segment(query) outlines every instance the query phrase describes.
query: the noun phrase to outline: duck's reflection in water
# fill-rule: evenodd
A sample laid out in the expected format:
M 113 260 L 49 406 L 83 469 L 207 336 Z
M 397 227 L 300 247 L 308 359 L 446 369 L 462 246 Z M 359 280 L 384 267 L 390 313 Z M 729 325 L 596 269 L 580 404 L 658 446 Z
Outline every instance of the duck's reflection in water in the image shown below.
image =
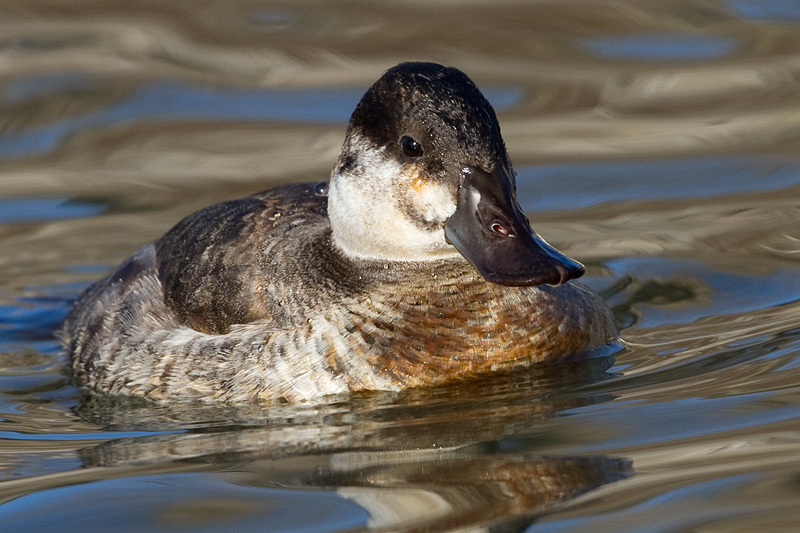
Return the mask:
M 537 454 L 533 443 L 524 448 L 503 445 L 517 433 L 562 410 L 610 400 L 606 394 L 573 394 L 577 387 L 606 379 L 611 357 L 596 358 L 434 390 L 418 390 L 397 394 L 370 394 L 319 405 L 226 406 L 214 405 L 134 405 L 118 400 L 90 396 L 76 409 L 82 416 L 113 430 L 176 431 L 157 435 L 120 438 L 81 451 L 86 466 L 120 467 L 161 465 L 160 471 L 172 464 L 183 471 L 193 463 L 199 469 L 229 472 L 239 484 L 256 487 L 333 490 L 364 508 L 369 515 L 369 528 L 440 530 L 481 526 L 522 529 L 554 505 L 597 487 L 630 475 L 632 465 L 624 459 L 601 457 L 562 457 Z

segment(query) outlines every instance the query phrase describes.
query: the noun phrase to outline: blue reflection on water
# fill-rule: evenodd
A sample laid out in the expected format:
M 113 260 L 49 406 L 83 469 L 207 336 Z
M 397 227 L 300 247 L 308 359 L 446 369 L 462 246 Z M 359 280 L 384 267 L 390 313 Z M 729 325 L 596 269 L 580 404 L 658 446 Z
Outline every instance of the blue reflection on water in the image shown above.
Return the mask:
M 177 81 L 167 81 L 142 86 L 130 96 L 111 106 L 54 122 L 48 125 L 15 133 L 6 132 L 0 142 L 0 158 L 44 153 L 53 149 L 63 137 L 77 131 L 135 122 L 183 120 L 254 121 L 281 121 L 323 123 L 345 123 L 363 94 L 364 87 L 334 88 L 292 88 L 280 89 L 212 87 L 196 86 Z M 65 75 L 54 76 L 38 76 L 13 82 L 3 90 L 2 99 L 15 104 L 31 97 L 41 97 L 69 90 L 90 90 L 86 77 Z M 524 92 L 518 88 L 494 87 L 484 92 L 498 111 L 516 104 Z
M 690 530 L 697 528 L 697 524 L 707 521 L 712 523 L 721 516 L 731 520 L 734 516 L 753 512 L 745 506 L 708 506 L 692 513 L 686 513 L 689 507 L 699 501 L 706 501 L 723 491 L 745 490 L 745 486 L 754 484 L 761 476 L 756 474 L 740 474 L 721 477 L 707 481 L 686 482 L 685 486 L 652 495 L 643 495 L 644 500 L 624 508 L 620 508 L 605 512 L 601 515 L 570 517 L 551 522 L 538 522 L 525 530 L 525 533 L 556 533 L 561 532 L 614 530 L 621 531 L 667 531 Z M 635 529 L 641 522 L 640 515 L 654 510 L 662 518 L 657 527 Z M 620 527 L 624 524 L 631 524 L 630 528 Z
M 717 390 L 709 389 L 707 396 L 680 399 L 654 403 L 642 401 L 618 401 L 613 403 L 583 406 L 562 411 L 560 415 L 586 419 L 591 424 L 614 429 L 596 437 L 594 442 L 581 446 L 579 453 L 596 453 L 625 446 L 641 446 L 649 444 L 674 442 L 707 435 L 747 429 L 800 418 L 800 408 L 796 405 L 776 405 L 770 410 L 757 409 L 758 404 L 773 403 L 774 392 L 762 392 L 729 396 L 719 396 Z
M 122 437 L 129 438 L 142 437 L 159 435 L 184 433 L 184 430 L 174 430 L 166 431 L 150 431 L 100 432 L 78 433 L 73 434 L 63 433 L 32 433 L 28 434 L 19 432 L 7 431 L 0 431 L 0 439 L 15 441 L 20 441 L 24 440 L 33 441 L 49 440 L 58 441 L 108 440 L 117 439 Z
M 764 21 L 782 21 L 793 22 L 800 21 L 800 3 L 796 0 L 728 0 L 728 8 L 736 15 L 742 18 Z
M 23 531 L 107 531 L 111 523 L 116 530 L 133 531 L 292 531 L 296 532 L 363 528 L 368 519 L 366 511 L 356 504 L 339 496 L 334 491 L 309 491 L 253 487 L 230 481 L 220 474 L 193 473 L 189 474 L 167 474 L 103 480 L 34 492 L 4 503 L 0 509 L 0 518 L 6 530 Z
M 107 207 L 101 204 L 72 201 L 65 198 L 19 198 L 17 199 L 0 199 L 0 224 L 20 223 L 94 216 L 100 214 Z
M 696 294 L 685 301 L 658 305 L 648 302 L 635 302 L 635 308 L 641 315 L 636 327 L 647 329 L 669 324 L 688 324 L 704 317 L 731 315 L 778 306 L 800 300 L 800 279 L 796 270 L 782 270 L 756 276 L 724 272 L 698 261 L 670 259 L 662 257 L 641 257 L 637 258 L 622 258 L 606 262 L 606 266 L 618 276 L 629 275 L 637 281 L 637 286 L 652 280 L 661 283 L 676 283 L 691 287 L 694 282 L 707 288 L 709 294 Z M 609 304 L 615 305 L 629 296 L 624 292 L 611 298 Z
M 0 90 L 3 100 L 9 103 L 19 103 L 25 100 L 65 92 L 78 92 L 90 90 L 93 84 L 92 77 L 82 73 L 66 72 L 50 73 L 38 74 L 8 81 Z
M 625 59 L 672 60 L 707 59 L 723 57 L 733 51 L 737 41 L 732 38 L 705 35 L 701 36 L 673 35 L 624 35 L 626 36 L 606 37 L 580 40 L 583 47 L 595 55 L 606 58 Z
M 537 211 L 581 208 L 604 202 L 618 202 L 653 199 L 695 198 L 707 196 L 728 195 L 781 189 L 800 184 L 800 164 L 780 164 L 733 156 L 670 160 L 560 164 L 525 166 L 517 168 L 519 197 L 524 209 Z
M 51 150 L 67 134 L 86 129 L 150 120 L 215 120 L 236 121 L 281 120 L 305 122 L 345 122 L 361 95 L 362 90 L 353 88 L 316 90 L 306 89 L 236 89 L 193 86 L 173 81 L 142 86 L 129 97 L 112 106 L 55 122 L 47 126 L 13 135 L 6 134 L 0 145 L 0 157 L 5 157 L 41 153 Z M 40 94 L 46 90 L 29 83 L 28 90 Z M 11 95 L 18 99 L 21 87 L 12 87 Z

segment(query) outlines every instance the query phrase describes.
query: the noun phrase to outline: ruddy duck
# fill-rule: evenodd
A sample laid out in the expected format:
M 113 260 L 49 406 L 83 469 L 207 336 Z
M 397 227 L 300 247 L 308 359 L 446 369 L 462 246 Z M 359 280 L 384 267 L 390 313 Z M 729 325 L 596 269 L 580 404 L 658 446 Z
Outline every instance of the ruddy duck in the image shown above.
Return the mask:
M 555 250 L 534 232 L 516 199 L 514 174 L 493 108 L 462 71 L 430 63 L 403 63 L 387 71 L 365 94 L 350 118 L 342 150 L 328 183 L 290 185 L 268 190 L 243 199 L 216 204 L 189 215 L 155 243 L 144 246 L 107 277 L 95 283 L 78 298 L 61 331 L 75 377 L 95 390 L 162 400 L 194 399 L 242 402 L 264 399 L 305 400 L 348 391 L 393 390 L 432 385 L 559 359 L 609 343 L 619 334 L 607 306 L 592 290 L 570 280 L 584 274 L 584 267 Z

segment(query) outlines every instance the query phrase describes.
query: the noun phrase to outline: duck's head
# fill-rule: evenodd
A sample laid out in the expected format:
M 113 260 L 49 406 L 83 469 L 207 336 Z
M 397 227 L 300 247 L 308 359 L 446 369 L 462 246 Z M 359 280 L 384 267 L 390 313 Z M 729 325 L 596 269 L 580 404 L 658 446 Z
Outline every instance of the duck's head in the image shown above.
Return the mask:
M 505 285 L 561 284 L 584 273 L 584 267 L 554 249 L 533 231 L 516 198 L 514 174 L 493 108 L 472 81 L 460 70 L 431 63 L 403 63 L 387 71 L 366 93 L 351 116 L 342 152 L 332 174 L 328 207 L 334 243 L 349 257 L 380 261 L 430 261 L 463 256 L 488 281 Z

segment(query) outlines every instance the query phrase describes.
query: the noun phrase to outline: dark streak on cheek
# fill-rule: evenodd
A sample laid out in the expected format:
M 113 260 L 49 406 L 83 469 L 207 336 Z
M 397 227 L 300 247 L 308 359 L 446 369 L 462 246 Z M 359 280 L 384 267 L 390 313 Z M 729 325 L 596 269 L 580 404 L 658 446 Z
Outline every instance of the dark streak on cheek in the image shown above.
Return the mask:
M 339 165 L 336 171 L 338 173 L 344 173 L 352 171 L 354 168 L 356 163 L 355 159 L 352 155 L 348 155 L 341 160 Z
M 432 159 L 427 162 L 426 167 L 426 171 L 429 175 L 434 176 L 445 176 L 445 167 L 444 163 L 440 160 L 436 159 Z

